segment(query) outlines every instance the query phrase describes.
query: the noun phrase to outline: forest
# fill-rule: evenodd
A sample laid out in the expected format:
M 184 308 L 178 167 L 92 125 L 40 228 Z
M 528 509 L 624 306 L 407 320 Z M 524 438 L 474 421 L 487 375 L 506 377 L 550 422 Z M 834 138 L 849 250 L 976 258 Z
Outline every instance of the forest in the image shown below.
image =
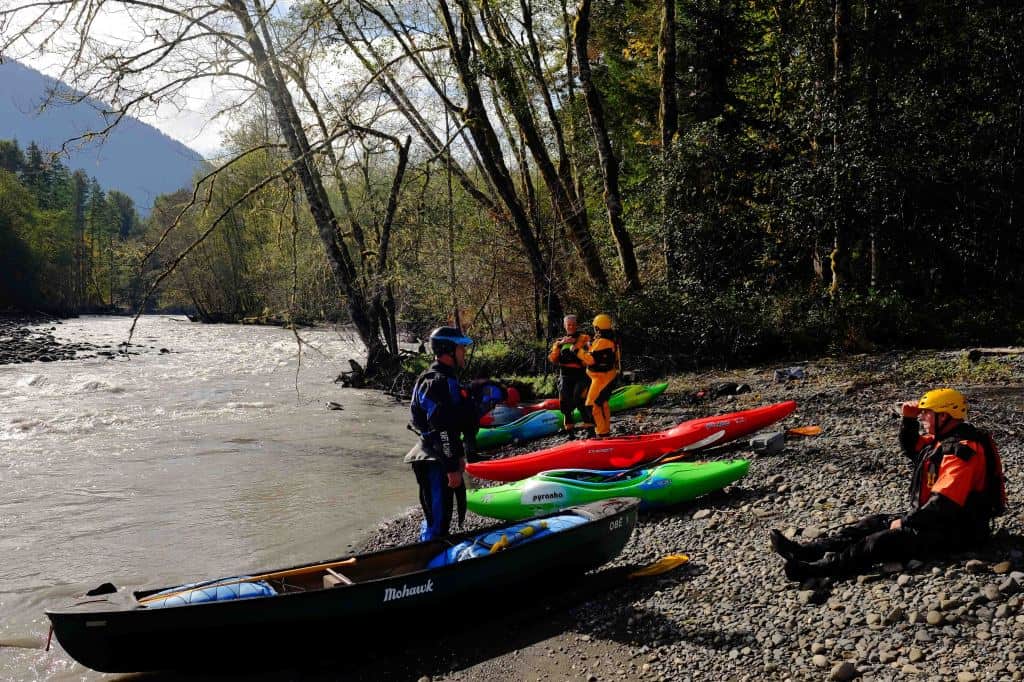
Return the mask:
M 141 224 L 132 199 L 116 189 L 104 190 L 97 181 L 80 170 L 70 172 L 56 155 L 46 154 L 32 141 L 23 152 L 16 140 L 0 140 L 0 305 L 16 306 L 26 311 L 43 310 L 60 313 L 113 311 L 130 306 L 134 264 L 139 260 L 132 241 L 139 236 Z
M 403 335 L 420 335 L 443 321 L 457 322 L 481 340 L 534 350 L 557 332 L 563 314 L 608 312 L 616 319 L 633 362 L 666 368 L 820 352 L 1020 342 L 1024 337 L 1024 271 L 1022 135 L 1024 131 L 1024 6 L 992 1 L 760 0 L 436 0 L 426 3 L 361 0 L 302 0 L 283 8 L 253 0 L 146 5 L 90 0 L 2 4 L 0 52 L 24 56 L 54 47 L 23 22 L 30 7 L 69 34 L 63 79 L 78 92 L 110 102 L 112 120 L 157 99 L 180 97 L 189 83 L 217 75 L 242 94 L 216 114 L 229 122 L 222 159 L 189 190 L 162 197 L 142 222 L 122 198 L 52 164 L 43 182 L 38 160 L 7 143 L 0 150 L 0 224 L 5 278 L 18 277 L 44 306 L 67 311 L 114 307 L 191 311 L 206 320 L 342 321 L 352 325 L 367 348 L 369 370 L 394 365 Z M 115 4 L 145 29 L 145 40 L 128 46 L 89 34 L 91 19 Z

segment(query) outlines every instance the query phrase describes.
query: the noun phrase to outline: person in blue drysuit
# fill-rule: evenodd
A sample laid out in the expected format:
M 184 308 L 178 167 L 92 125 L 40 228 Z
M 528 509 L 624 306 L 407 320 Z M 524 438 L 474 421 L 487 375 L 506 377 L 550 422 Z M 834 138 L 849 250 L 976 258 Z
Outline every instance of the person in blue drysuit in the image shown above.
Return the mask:
M 467 346 L 473 343 L 471 339 L 455 327 L 439 327 L 432 332 L 429 340 L 435 360 L 428 370 L 421 374 L 414 385 L 410 407 L 412 428 L 420 435 L 419 441 L 405 457 L 405 462 L 411 464 L 419 487 L 419 496 L 424 518 L 421 528 L 420 540 L 425 541 L 448 535 L 453 509 L 453 500 L 459 502 L 460 520 L 465 512 L 465 488 L 463 476 L 467 455 L 475 455 L 475 440 L 479 418 L 477 405 L 470 394 L 460 386 L 457 371 L 465 367 Z

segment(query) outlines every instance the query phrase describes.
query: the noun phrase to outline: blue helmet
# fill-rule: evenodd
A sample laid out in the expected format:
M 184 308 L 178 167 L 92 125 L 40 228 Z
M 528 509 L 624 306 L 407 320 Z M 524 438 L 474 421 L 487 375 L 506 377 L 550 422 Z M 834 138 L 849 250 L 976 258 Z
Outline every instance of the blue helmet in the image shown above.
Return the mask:
M 446 326 L 434 329 L 431 333 L 429 337 L 432 352 L 437 356 L 454 353 L 457 345 L 467 346 L 473 343 L 472 339 L 456 328 Z

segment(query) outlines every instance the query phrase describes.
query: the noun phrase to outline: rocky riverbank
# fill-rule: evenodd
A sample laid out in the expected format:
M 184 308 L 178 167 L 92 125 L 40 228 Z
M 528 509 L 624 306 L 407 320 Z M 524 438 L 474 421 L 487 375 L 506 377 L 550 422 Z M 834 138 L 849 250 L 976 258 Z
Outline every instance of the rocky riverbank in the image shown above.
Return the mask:
M 97 346 L 88 343 L 63 341 L 56 336 L 61 320 L 44 315 L 8 314 L 0 314 L 0 365 L 36 362 L 50 362 L 91 358 L 101 356 L 112 358 L 122 355 L 136 354 L 135 350 L 129 349 L 139 345 L 124 342 L 116 346 L 110 345 Z M 159 352 L 168 352 L 165 348 Z
M 801 363 L 807 378 L 777 384 L 770 368 L 674 377 L 669 392 L 650 408 L 612 417 L 618 433 L 657 431 L 681 420 L 788 399 L 798 400 L 799 408 L 782 426 L 821 425 L 822 435 L 789 439 L 783 452 L 759 457 L 741 444 L 704 453 L 704 459 L 751 457 L 751 472 L 739 484 L 669 511 L 645 515 L 621 557 L 603 571 L 612 576 L 618 567 L 648 563 L 673 552 L 690 555 L 690 564 L 662 576 L 633 581 L 615 580 L 595 591 L 592 578 L 567 591 L 560 602 L 513 618 L 511 625 L 483 624 L 388 660 L 376 660 L 367 678 L 386 670 L 392 677 L 414 679 L 596 680 L 619 679 L 686 680 L 837 679 L 1018 680 L 1024 675 L 1024 486 L 1020 472 L 1024 467 L 1024 355 L 1003 354 L 977 364 L 958 353 L 893 354 Z M 970 421 L 992 431 L 1001 449 L 1009 480 L 1010 513 L 998 520 L 994 540 L 977 551 L 934 560 L 896 564 L 849 580 L 797 584 L 785 580 L 781 559 L 770 551 L 767 532 L 774 527 L 805 540 L 840 524 L 871 513 L 903 510 L 907 505 L 908 468 L 898 449 L 896 404 L 941 383 L 953 383 L 970 397 Z M 413 541 L 420 520 L 416 511 L 382 525 L 359 550 Z M 746 383 L 752 392 L 693 404 L 695 391 L 720 382 Z M 497 603 L 476 607 L 492 613 L 519 601 L 517 595 L 499 595 Z M 532 450 L 555 443 L 559 436 L 508 449 L 508 453 Z

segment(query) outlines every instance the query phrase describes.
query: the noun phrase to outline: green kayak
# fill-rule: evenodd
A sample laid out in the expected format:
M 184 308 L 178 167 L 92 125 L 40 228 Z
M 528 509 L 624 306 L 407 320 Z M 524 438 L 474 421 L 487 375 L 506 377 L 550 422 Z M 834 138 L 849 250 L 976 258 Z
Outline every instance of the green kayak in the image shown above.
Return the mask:
M 552 410 L 542 410 L 530 413 L 511 423 L 490 428 L 481 428 L 477 435 L 477 448 L 484 449 L 497 447 L 513 442 L 520 442 L 555 434 L 563 428 L 563 417 L 560 411 Z M 645 405 L 666 390 L 668 383 L 660 383 L 647 386 L 634 384 L 615 389 L 609 400 L 610 412 L 616 412 Z M 574 418 L 577 423 L 582 421 L 578 409 L 574 414 Z
M 648 468 L 616 471 L 603 471 L 574 469 L 543 472 L 525 480 L 494 487 L 467 491 L 468 508 L 480 515 L 500 519 L 521 519 L 571 506 L 613 497 L 635 497 L 641 500 L 641 509 L 663 507 L 679 503 L 722 488 L 746 475 L 749 468 L 749 460 L 739 459 L 727 461 L 669 463 Z
M 609 399 L 609 408 L 612 413 L 628 409 L 644 406 L 663 393 L 668 388 L 668 382 L 647 386 L 636 384 L 624 386 L 614 390 Z M 575 423 L 584 421 L 578 408 L 573 413 L 573 419 Z

